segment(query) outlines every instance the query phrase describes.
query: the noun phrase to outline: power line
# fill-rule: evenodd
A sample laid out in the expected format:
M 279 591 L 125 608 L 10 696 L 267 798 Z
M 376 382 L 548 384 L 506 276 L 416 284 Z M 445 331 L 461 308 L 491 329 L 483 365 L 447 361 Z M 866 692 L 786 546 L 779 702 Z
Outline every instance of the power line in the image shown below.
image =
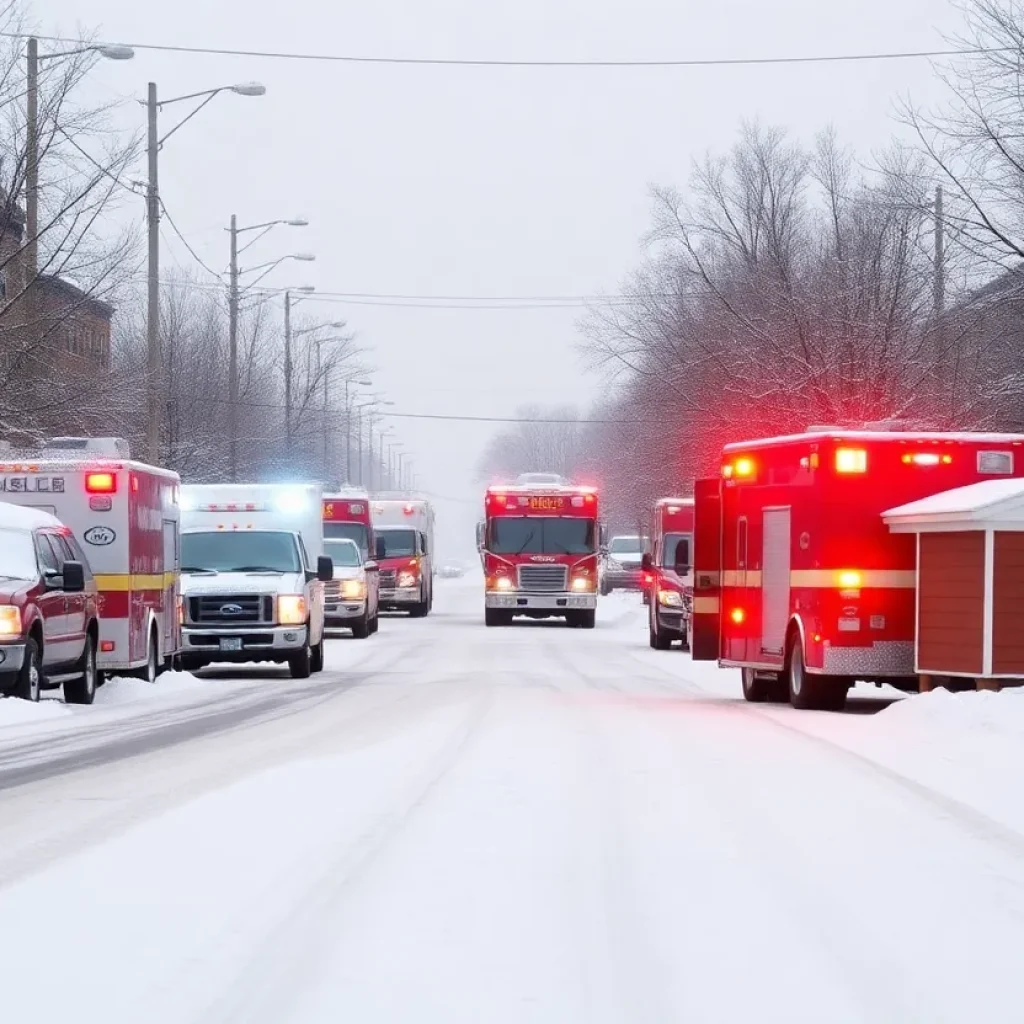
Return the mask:
M 411 57 L 340 54 L 242 49 L 222 47 L 177 45 L 138 42 L 117 43 L 97 41 L 91 45 L 127 45 L 134 49 L 162 52 L 259 58 L 294 61 L 356 64 L 512 68 L 593 68 L 598 69 L 718 67 L 838 63 L 939 58 L 980 55 L 1001 52 L 1008 48 L 957 48 L 953 49 L 783 56 L 721 58 L 617 59 L 510 59 Z M 45 42 L 79 45 L 82 40 L 72 37 L 39 35 L 34 37 Z M 26 39 L 31 33 L 0 32 L 0 37 Z
M 158 201 L 164 218 L 195 261 L 208 273 L 217 279 L 223 287 L 220 275 L 211 269 L 199 256 L 179 229 L 170 214 L 162 197 L 158 197 Z

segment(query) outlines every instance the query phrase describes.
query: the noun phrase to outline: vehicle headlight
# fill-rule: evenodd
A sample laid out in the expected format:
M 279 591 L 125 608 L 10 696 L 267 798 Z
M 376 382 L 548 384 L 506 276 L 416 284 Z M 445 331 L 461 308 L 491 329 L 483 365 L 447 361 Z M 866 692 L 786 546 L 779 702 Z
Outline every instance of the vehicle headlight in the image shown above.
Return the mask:
M 682 607 L 683 603 L 682 596 L 679 592 L 672 590 L 665 590 L 663 589 L 658 591 L 658 603 L 670 607 Z
M 493 581 L 493 589 L 501 591 L 511 591 L 515 589 L 515 584 L 508 576 L 498 576 Z
M 341 593 L 343 598 L 351 600 L 361 599 L 365 598 L 367 589 L 364 581 L 350 578 L 343 581 L 341 585 Z
M 406 571 L 398 574 L 397 583 L 400 588 L 408 588 L 416 586 L 418 583 L 418 579 L 415 573 Z
M 278 596 L 278 622 L 283 625 L 301 625 L 305 623 L 308 616 L 307 602 L 303 595 L 291 594 L 286 594 Z
M 593 582 L 589 577 L 583 576 L 577 576 L 572 579 L 571 586 L 571 590 L 578 592 L 588 592 L 593 590 Z
M 22 626 L 20 609 L 15 606 L 0 606 L 0 637 L 13 637 L 20 636 L 22 631 Z

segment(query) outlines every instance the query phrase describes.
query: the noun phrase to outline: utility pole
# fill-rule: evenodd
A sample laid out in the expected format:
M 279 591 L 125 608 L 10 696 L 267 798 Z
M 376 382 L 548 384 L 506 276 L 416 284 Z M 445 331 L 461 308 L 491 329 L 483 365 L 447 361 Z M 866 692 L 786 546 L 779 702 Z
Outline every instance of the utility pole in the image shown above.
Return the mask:
M 345 473 L 345 484 L 352 484 L 351 467 L 351 406 L 349 393 L 351 380 L 346 378 L 345 383 L 345 420 L 346 442 Z
M 356 411 L 357 417 L 356 421 L 357 431 L 357 479 L 356 483 L 361 487 L 363 483 L 363 471 L 362 473 L 363 461 L 362 428 L 362 406 L 357 406 Z
M 934 268 L 933 291 L 933 313 L 938 320 L 944 313 L 944 226 L 943 193 L 942 185 L 936 187 L 934 206 Z
M 147 97 L 147 146 L 148 168 L 147 202 L 148 265 L 147 320 L 147 373 L 148 387 L 147 456 L 151 465 L 160 465 L 160 439 L 162 416 L 162 361 L 159 330 L 159 211 L 158 166 L 159 141 L 157 127 L 158 104 L 156 83 L 149 82 Z
M 237 482 L 238 468 L 238 340 L 238 277 L 237 216 L 232 213 L 230 221 L 229 328 L 229 429 L 230 451 L 230 482 Z
M 25 288 L 32 289 L 38 270 L 38 173 L 39 167 L 38 144 L 38 40 L 31 36 L 27 41 L 27 84 L 26 199 Z
M 329 449 L 330 427 L 328 418 L 329 414 L 329 368 L 324 365 L 322 358 L 322 342 L 319 336 L 316 340 L 318 369 L 323 377 L 323 403 L 322 410 L 323 474 L 322 478 L 325 482 L 328 478 L 329 466 Z
M 292 375 L 293 371 L 292 362 L 291 296 L 287 289 L 284 294 L 284 366 L 285 388 L 285 415 L 286 457 L 290 463 L 293 445 L 292 428 Z

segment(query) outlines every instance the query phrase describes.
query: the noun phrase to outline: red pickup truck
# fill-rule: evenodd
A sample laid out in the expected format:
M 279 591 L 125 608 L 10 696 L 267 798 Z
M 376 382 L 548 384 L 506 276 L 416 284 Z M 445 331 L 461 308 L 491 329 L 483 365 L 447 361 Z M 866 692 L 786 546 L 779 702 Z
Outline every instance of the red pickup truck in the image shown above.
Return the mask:
M 68 703 L 92 704 L 97 685 L 98 604 L 96 586 L 86 560 L 72 533 L 58 520 L 44 511 L 0 503 L 0 693 L 38 702 L 41 690 L 63 685 L 65 698 Z

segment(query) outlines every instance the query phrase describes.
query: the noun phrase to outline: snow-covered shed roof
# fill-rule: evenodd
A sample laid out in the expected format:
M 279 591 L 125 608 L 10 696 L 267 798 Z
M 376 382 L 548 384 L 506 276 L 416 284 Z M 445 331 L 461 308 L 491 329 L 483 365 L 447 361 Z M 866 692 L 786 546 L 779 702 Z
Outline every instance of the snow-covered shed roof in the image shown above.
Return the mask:
M 44 527 L 58 527 L 62 525 L 59 519 L 48 513 L 38 509 L 25 507 L 5 502 L 0 502 L 0 528 L 4 528 L 20 530 L 29 530 Z
M 1024 480 L 1015 478 L 998 478 L 984 481 L 942 492 L 883 512 L 883 519 L 893 532 L 915 532 L 920 530 L 958 524 L 980 528 L 985 526 L 1024 529 Z

